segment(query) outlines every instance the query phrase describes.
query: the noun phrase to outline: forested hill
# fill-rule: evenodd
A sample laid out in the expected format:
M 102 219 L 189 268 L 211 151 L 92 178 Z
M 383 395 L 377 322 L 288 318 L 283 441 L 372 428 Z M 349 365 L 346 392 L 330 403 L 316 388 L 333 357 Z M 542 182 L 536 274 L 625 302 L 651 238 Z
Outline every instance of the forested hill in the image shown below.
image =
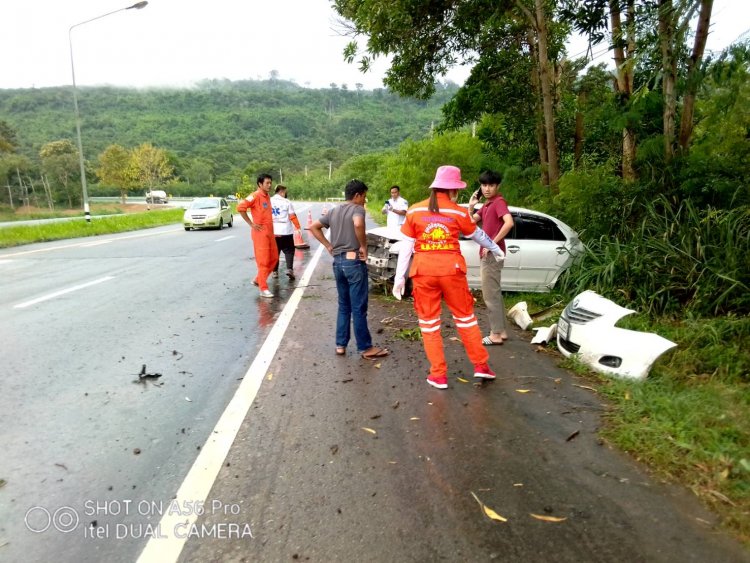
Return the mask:
M 203 82 L 193 89 L 150 89 L 142 90 L 108 87 L 79 87 L 79 95 L 84 151 L 88 160 L 93 160 L 108 146 L 115 143 L 130 148 L 147 142 L 171 152 L 179 159 L 203 158 L 212 162 L 219 177 L 232 169 L 243 168 L 250 162 L 263 162 L 288 169 L 327 166 L 330 160 L 335 166 L 350 156 L 396 146 L 407 137 L 422 138 L 441 117 L 440 108 L 456 90 L 455 86 L 444 86 L 429 102 L 401 98 L 387 90 L 352 90 L 333 84 L 327 89 L 307 89 L 287 81 L 275 80 L 237 82 L 215 80 Z M 72 94 L 70 86 L 39 89 L 0 90 L 0 117 L 18 132 L 19 151 L 36 161 L 41 146 L 50 141 L 76 138 Z

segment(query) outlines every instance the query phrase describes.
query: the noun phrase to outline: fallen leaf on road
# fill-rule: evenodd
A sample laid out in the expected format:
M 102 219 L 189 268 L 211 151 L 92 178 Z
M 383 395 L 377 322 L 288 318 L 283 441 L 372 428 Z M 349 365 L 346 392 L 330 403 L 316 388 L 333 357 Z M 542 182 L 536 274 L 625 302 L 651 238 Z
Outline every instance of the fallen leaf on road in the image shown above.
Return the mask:
M 271 374 L 270 372 L 267 377 L 267 378 L 269 381 L 272 380 L 273 376 L 272 372 Z
M 391 407 L 394 409 L 398 408 L 400 403 L 398 402 L 400 401 L 396 401 Z
M 516 389 L 516 392 L 521 393 L 527 393 L 531 391 L 528 389 Z
M 597 391 L 596 389 L 589 386 L 580 385 L 576 384 L 572 384 L 572 385 L 580 388 L 585 389 L 596 392 Z
M 625 400 L 630 400 L 631 396 L 629 391 L 626 391 L 624 397 Z
M 373 429 L 365 427 L 362 427 L 363 430 L 372 434 L 377 434 L 377 432 Z
M 580 434 L 580 430 L 577 430 L 572 433 L 566 438 L 566 442 L 570 441 Z
M 507 522 L 507 519 L 501 516 L 481 502 L 477 496 L 472 492 L 470 493 L 479 504 L 483 511 L 486 516 L 493 520 L 501 522 Z
M 562 522 L 566 520 L 568 519 L 565 517 L 556 517 L 543 515 L 533 514 L 535 513 L 530 513 L 530 515 L 534 518 L 542 521 L 551 522 Z
M 454 337 L 450 337 L 449 340 L 453 341 L 457 341 L 461 340 L 457 337 L 453 336 Z
M 193 402 L 192 401 L 189 397 L 185 397 L 185 400 L 189 402 Z
M 459 377 L 456 379 L 460 382 L 464 383 L 468 383 L 469 381 L 463 378 Z
M 375 368 L 380 369 L 380 368 L 382 364 L 380 363 L 378 363 L 374 365 Z
M 516 487 L 522 487 L 524 486 L 523 483 L 514 483 L 513 486 Z
M 395 461 L 388 461 L 389 464 L 397 464 L 397 462 Z
M 556 378 L 555 380 L 554 378 L 554 383 L 559 384 L 561 382 L 561 378 Z
M 420 420 L 420 418 L 418 417 L 412 417 L 409 419 L 413 421 L 417 420 Z

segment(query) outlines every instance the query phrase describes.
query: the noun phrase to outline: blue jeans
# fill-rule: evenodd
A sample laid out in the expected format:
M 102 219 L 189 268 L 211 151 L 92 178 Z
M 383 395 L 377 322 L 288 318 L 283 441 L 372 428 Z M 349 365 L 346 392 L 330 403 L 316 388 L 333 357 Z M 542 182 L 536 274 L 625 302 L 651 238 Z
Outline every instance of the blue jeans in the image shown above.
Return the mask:
M 347 347 L 351 335 L 349 323 L 353 322 L 355 338 L 359 352 L 363 352 L 372 347 L 372 341 L 367 322 L 368 296 L 368 279 L 366 263 L 358 259 L 346 259 L 343 254 L 334 256 L 333 270 L 336 282 L 338 297 L 338 309 L 336 329 L 336 347 Z

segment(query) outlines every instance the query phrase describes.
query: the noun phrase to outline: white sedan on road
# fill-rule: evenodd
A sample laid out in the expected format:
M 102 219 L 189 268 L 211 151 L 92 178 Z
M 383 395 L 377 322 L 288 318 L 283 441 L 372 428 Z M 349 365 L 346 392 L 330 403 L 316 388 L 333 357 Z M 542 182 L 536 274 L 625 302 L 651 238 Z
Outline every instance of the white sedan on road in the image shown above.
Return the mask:
M 506 256 L 502 277 L 502 289 L 507 291 L 546 292 L 553 288 L 560 276 L 583 250 L 583 246 L 574 230 L 558 219 L 537 211 L 516 207 L 508 207 L 515 222 L 514 228 L 506 238 Z M 377 283 L 391 282 L 395 274 L 399 245 L 403 243 L 403 235 L 397 230 L 390 230 L 386 227 L 378 227 L 367 231 L 368 247 L 368 272 L 371 279 Z M 467 264 L 467 278 L 470 288 L 481 288 L 479 266 L 479 246 L 472 239 L 462 239 L 460 243 L 462 252 Z

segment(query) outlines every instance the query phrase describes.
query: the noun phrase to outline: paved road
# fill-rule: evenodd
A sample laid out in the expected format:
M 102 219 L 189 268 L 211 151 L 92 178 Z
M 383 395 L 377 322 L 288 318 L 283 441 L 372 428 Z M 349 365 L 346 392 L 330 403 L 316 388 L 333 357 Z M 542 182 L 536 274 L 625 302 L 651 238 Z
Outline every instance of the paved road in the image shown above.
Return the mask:
M 0 479 L 7 481 L 0 491 L 0 560 L 37 561 L 57 559 L 62 549 L 65 561 L 132 561 L 144 543 L 129 532 L 123 540 L 93 543 L 81 540 L 82 526 L 69 536 L 49 530 L 36 536 L 25 530 L 24 515 L 34 506 L 53 512 L 64 505 L 77 508 L 82 525 L 111 516 L 113 524 L 139 522 L 138 515 L 122 507 L 128 501 L 170 499 L 238 385 L 254 355 L 291 290 L 285 279 L 278 284 L 279 299 L 261 302 L 250 282 L 255 273 L 249 230 L 239 217 L 233 229 L 185 232 L 179 224 L 130 233 L 31 245 L 0 251 L 0 336 L 2 392 L 0 396 Z M 164 374 L 155 383 L 133 384 L 145 363 L 148 372 Z M 31 527 L 43 529 L 46 515 L 40 508 L 30 512 Z M 307 257 L 303 258 L 296 266 L 301 273 Z

